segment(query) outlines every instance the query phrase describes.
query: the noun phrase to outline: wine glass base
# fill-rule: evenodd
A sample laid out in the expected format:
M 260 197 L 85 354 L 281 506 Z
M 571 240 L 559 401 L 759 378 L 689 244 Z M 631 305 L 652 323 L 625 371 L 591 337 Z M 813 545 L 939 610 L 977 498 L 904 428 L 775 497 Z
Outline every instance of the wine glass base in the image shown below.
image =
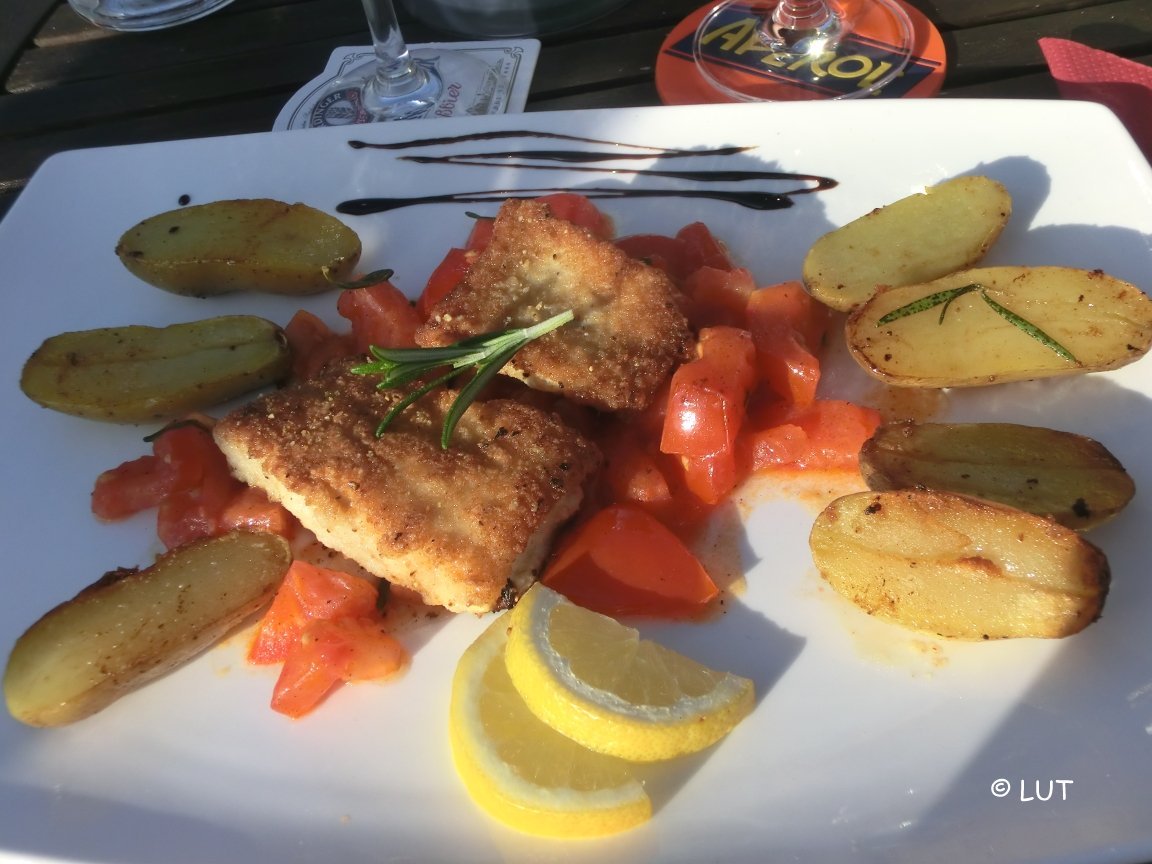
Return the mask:
M 466 50 L 436 47 L 410 49 L 410 56 L 417 73 L 415 77 L 401 86 L 380 88 L 375 75 L 377 66 L 374 60 L 353 67 L 309 94 L 307 102 L 294 112 L 291 128 L 309 128 L 468 114 L 491 114 L 492 103 L 507 101 L 507 84 L 493 66 Z
M 199 19 L 229 4 L 233 0 L 68 0 L 71 8 L 90 23 L 105 29 L 128 32 L 157 30 Z
M 907 11 L 895 0 L 868 0 L 858 5 L 857 17 L 848 21 L 838 9 L 834 26 L 811 32 L 772 32 L 770 22 L 775 2 L 750 2 L 746 0 L 723 0 L 704 15 L 696 31 L 692 47 L 693 58 L 700 76 L 714 89 L 733 101 L 790 101 L 828 99 L 844 100 L 878 95 L 884 87 L 900 76 L 913 56 L 915 29 Z

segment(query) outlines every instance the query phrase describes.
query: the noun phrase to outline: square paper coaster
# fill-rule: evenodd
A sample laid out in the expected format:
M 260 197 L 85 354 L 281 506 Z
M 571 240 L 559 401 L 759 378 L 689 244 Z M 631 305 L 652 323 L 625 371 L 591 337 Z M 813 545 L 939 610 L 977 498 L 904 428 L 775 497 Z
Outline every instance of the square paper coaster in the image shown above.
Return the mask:
M 414 44 L 407 47 L 418 63 L 434 63 L 437 56 L 445 51 L 464 51 L 482 61 L 493 73 L 482 83 L 450 88 L 422 117 L 440 117 L 491 114 L 518 113 L 523 111 L 540 49 L 540 41 L 533 39 L 499 42 L 488 41 Z M 360 66 L 372 62 L 374 55 L 372 47 L 342 47 L 333 51 L 323 72 L 295 94 L 278 115 L 272 130 L 302 129 L 368 122 L 353 91 L 324 94 L 331 83 Z

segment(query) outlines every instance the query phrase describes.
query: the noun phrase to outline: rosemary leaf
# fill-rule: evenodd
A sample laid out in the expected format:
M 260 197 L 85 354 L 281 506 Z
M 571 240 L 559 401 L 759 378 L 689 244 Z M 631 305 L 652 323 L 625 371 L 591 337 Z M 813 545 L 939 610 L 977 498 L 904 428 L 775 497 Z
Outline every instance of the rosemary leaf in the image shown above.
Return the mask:
M 1081 365 L 1074 355 L 1058 342 L 1038 327 L 995 301 L 982 289 L 980 293 L 987 304 L 1000 316 L 1027 335 L 1035 339 L 1062 358 L 1076 365 Z
M 382 376 L 376 389 L 392 389 L 415 381 L 445 367 L 449 368 L 408 393 L 388 411 L 377 427 L 376 436 L 383 435 L 395 417 L 426 394 L 472 368 L 476 371 L 473 377 L 458 393 L 445 417 L 440 446 L 447 450 L 454 430 L 459 420 L 484 387 L 524 345 L 571 321 L 575 315 L 570 309 L 531 326 L 477 335 L 448 346 L 427 348 L 390 348 L 370 347 L 371 360 L 351 368 L 355 374 Z
M 933 293 L 891 311 L 877 320 L 877 326 L 881 326 L 902 318 L 925 311 L 942 305 L 938 323 L 943 324 L 945 315 L 950 304 L 959 297 L 968 293 L 977 292 L 989 307 L 1004 319 L 1027 335 L 1036 340 L 1062 358 L 1077 365 L 1081 365 L 1075 356 L 1062 345 L 1034 324 L 1008 309 L 993 299 L 988 293 L 986 288 L 977 282 Z
M 944 303 L 944 308 L 941 312 L 941 322 L 949 304 L 958 297 L 979 289 L 979 285 L 973 284 L 933 293 L 889 312 L 878 320 L 877 325 L 884 325 L 905 317 L 922 312 Z

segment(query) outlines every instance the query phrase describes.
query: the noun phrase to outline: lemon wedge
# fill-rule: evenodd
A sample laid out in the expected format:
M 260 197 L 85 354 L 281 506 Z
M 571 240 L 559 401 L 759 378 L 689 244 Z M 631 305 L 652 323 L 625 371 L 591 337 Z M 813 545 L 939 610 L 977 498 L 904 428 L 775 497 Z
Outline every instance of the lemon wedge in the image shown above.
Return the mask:
M 647 820 L 651 814 L 651 801 L 627 762 L 589 750 L 548 727 L 529 711 L 510 680 L 504 662 L 509 618 L 507 613 L 496 619 L 462 655 L 455 672 L 450 703 L 449 734 L 454 765 L 472 799 L 492 817 L 523 832 L 557 838 L 601 836 L 627 830 Z
M 562 595 L 538 583 L 524 594 L 510 614 L 505 660 L 510 680 L 528 708 L 547 726 L 594 751 L 636 762 L 663 760 L 702 750 L 724 737 L 751 711 L 754 703 L 754 682 L 729 673 L 715 671 L 652 641 L 641 639 L 637 631 L 611 618 L 573 604 Z

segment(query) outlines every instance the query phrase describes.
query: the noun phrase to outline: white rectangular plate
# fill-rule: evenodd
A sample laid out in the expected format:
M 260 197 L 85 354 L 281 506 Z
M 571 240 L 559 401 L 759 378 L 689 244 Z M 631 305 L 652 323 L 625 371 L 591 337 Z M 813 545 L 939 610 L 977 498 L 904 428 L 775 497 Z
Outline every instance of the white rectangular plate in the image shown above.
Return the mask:
M 1087 434 L 1105 442 L 1134 475 L 1139 491 L 1128 511 L 1091 535 L 1110 557 L 1115 582 L 1102 620 L 1067 641 L 948 644 L 871 621 L 824 589 L 806 550 L 813 505 L 782 495 L 759 495 L 736 542 L 747 568 L 747 587 L 713 623 L 644 628 L 683 651 L 756 680 L 759 700 L 753 714 L 714 750 L 663 770 L 650 784 L 657 810 L 649 825 L 606 841 L 555 844 L 521 836 L 494 824 L 472 805 L 450 766 L 446 728 L 449 683 L 456 659 L 485 623 L 466 616 L 408 636 L 415 662 L 399 683 L 345 687 L 303 722 L 288 721 L 266 708 L 275 673 L 245 666 L 242 637 L 69 729 L 34 730 L 0 715 L 0 860 L 189 864 L 193 862 L 576 861 L 1126 861 L 1152 857 L 1152 577 L 1152 446 L 1152 360 L 1113 373 L 1003 386 L 957 396 L 944 416 L 1037 423 Z M 96 474 L 144 451 L 143 430 L 84 421 L 37 408 L 17 388 L 20 366 L 44 338 L 61 331 L 131 323 L 158 325 L 230 312 L 253 312 L 283 322 L 302 304 L 337 324 L 333 300 L 234 296 L 208 301 L 171 296 L 133 279 L 112 253 L 120 233 L 140 219 L 190 201 L 267 196 L 333 210 L 343 199 L 379 195 L 414 196 L 494 188 L 674 185 L 675 180 L 575 173 L 559 165 L 545 171 L 412 164 L 391 151 L 349 148 L 350 137 L 380 142 L 499 129 L 559 131 L 632 144 L 690 147 L 752 145 L 740 156 L 685 160 L 684 168 L 768 169 L 832 177 L 838 187 L 796 199 L 792 208 L 759 212 L 720 202 L 635 198 L 605 202 L 621 233 L 672 232 L 695 219 L 707 222 L 763 284 L 798 277 L 803 252 L 817 236 L 873 208 L 955 175 L 984 172 L 1005 183 L 1016 210 L 990 262 L 1095 267 L 1140 284 L 1152 275 L 1152 173 L 1110 113 L 1085 103 L 914 101 L 887 103 L 691 107 L 541 114 L 267 134 L 65 153 L 46 162 L 1 225 L 3 434 L 0 520 L 6 536 L 0 651 L 40 615 L 113 567 L 147 563 L 157 550 L 150 518 L 99 525 L 87 507 Z M 496 204 L 445 204 L 346 219 L 364 238 L 363 268 L 391 267 L 401 288 L 416 293 L 441 255 L 469 231 L 467 211 L 494 212 Z M 875 392 L 857 370 L 834 365 L 825 393 L 866 398 Z M 437 153 L 577 146 L 528 138 L 426 148 Z M 1091 130 L 1089 148 L 1072 131 Z

